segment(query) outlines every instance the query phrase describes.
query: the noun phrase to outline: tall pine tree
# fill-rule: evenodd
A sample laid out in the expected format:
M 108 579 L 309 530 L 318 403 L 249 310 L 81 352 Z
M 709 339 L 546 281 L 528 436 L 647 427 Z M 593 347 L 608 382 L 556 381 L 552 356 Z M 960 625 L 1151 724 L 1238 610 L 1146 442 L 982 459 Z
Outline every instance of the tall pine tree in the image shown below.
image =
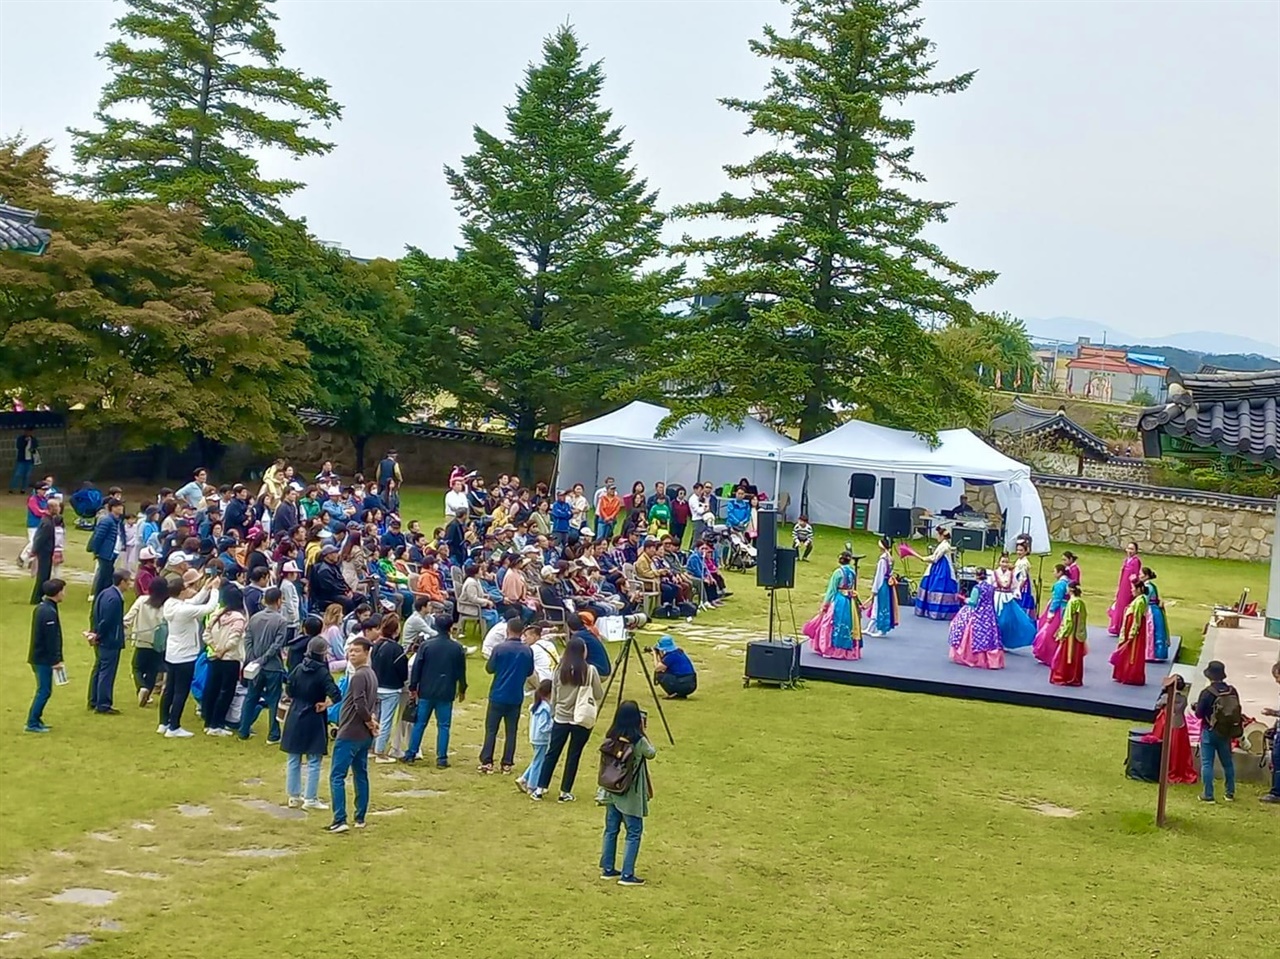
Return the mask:
M 284 217 L 279 202 L 302 186 L 297 180 L 264 178 L 251 151 L 275 148 L 297 157 L 326 154 L 333 145 L 309 133 L 312 124 L 327 125 L 342 114 L 325 81 L 281 65 L 283 50 L 275 34 L 271 0 L 125 0 L 128 11 L 114 23 L 119 35 L 100 54 L 110 65 L 112 75 L 102 92 L 96 117 L 102 128 L 97 131 L 73 131 L 75 160 L 87 170 L 76 181 L 102 197 L 157 200 L 167 204 L 193 204 L 221 223 L 244 212 L 279 222 Z
M 463 415 L 493 415 L 514 425 L 517 443 L 517 468 L 528 477 L 534 435 L 543 427 L 599 409 L 605 394 L 636 374 L 638 349 L 654 338 L 679 271 L 652 269 L 663 219 L 656 206 L 657 197 L 629 164 L 631 148 L 599 102 L 604 76 L 600 62 L 584 64 L 582 48 L 572 30 L 564 26 L 544 42 L 542 63 L 529 66 L 513 106 L 508 107 L 505 138 L 475 128 L 476 151 L 445 173 L 462 217 L 463 242 L 456 260 L 434 260 L 415 250 L 404 260 L 403 276 L 416 304 L 413 322 L 422 339 L 416 365 L 454 396 Z
M 840 408 L 856 407 L 879 422 L 929 434 L 970 418 L 981 408 L 975 383 L 953 381 L 952 368 L 924 327 L 968 322 L 973 312 L 966 299 L 995 275 L 962 267 L 923 235 L 931 224 L 944 221 L 950 204 L 919 199 L 897 184 L 916 185 L 924 179 L 911 167 L 913 122 L 892 112 L 912 95 L 936 96 L 965 90 L 974 73 L 935 80 L 931 44 L 921 35 L 916 0 L 793 0 L 790 36 L 769 27 L 751 49 L 775 64 L 762 99 L 721 101 L 749 118 L 748 133 L 767 136 L 771 146 L 746 164 L 724 167 L 747 190 L 679 210 L 676 215 L 745 224 L 746 232 L 700 240 L 685 238 L 676 251 L 706 258 L 706 276 L 695 285 L 715 305 L 684 320 L 685 330 L 654 353 L 652 372 L 637 383 L 639 392 L 666 392 L 675 418 L 696 412 L 734 420 L 754 410 L 798 430 L 804 440 L 831 428 Z

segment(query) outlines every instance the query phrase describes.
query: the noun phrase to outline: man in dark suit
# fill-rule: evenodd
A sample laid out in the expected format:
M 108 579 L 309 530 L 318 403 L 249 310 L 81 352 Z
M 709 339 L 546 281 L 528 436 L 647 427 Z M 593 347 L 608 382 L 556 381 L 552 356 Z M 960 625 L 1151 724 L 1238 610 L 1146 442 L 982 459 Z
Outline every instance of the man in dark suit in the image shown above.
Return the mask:
M 274 536 L 291 533 L 299 525 L 299 518 L 297 505 L 298 495 L 296 488 L 288 487 L 285 492 L 283 499 L 277 507 L 272 519 L 270 532 Z
M 43 598 L 33 614 L 32 634 L 28 660 L 36 677 L 37 687 L 24 730 L 33 733 L 46 733 L 51 729 L 42 722 L 43 709 L 51 696 L 54 679 L 54 671 L 63 664 L 62 634 L 58 608 L 64 597 L 65 583 L 60 579 L 49 579 L 41 588 Z
M 35 580 L 31 601 L 31 605 L 37 605 L 45 599 L 41 588 L 51 577 L 56 541 L 56 527 L 62 523 L 60 515 L 61 503 L 55 500 L 48 504 L 48 513 L 41 521 L 35 532 L 31 547 L 31 555 L 36 565 Z
M 121 712 L 113 707 L 114 684 L 125 637 L 124 621 L 125 607 L 124 592 L 128 587 L 132 577 L 127 570 L 119 570 L 113 574 L 112 585 L 98 593 L 93 600 L 89 639 L 94 648 L 95 660 L 89 683 L 88 706 L 98 714 L 117 715 Z
M 123 510 L 123 504 L 119 499 L 111 498 L 106 501 L 104 513 L 98 518 L 86 548 L 96 559 L 96 568 L 91 593 L 95 597 L 111 586 L 115 559 L 118 553 Z

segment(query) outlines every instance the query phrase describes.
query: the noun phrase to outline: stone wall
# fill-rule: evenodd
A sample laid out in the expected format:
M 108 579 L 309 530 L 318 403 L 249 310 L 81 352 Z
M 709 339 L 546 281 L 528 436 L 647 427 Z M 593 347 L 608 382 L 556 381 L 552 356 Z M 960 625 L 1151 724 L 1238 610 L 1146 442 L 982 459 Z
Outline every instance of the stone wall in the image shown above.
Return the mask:
M 1083 475 L 1088 478 L 1106 479 L 1148 485 L 1151 479 L 1151 468 L 1141 459 L 1117 458 L 1106 462 L 1102 462 L 1086 459 L 1083 464 Z M 1061 453 L 1036 451 L 1025 460 L 1033 470 L 1053 475 L 1075 477 L 1080 465 L 1076 456 Z
M 1157 487 L 1139 487 L 1121 483 L 1036 474 L 1033 479 L 1044 506 L 1049 532 L 1056 541 L 1121 548 L 1129 541 L 1137 541 L 1142 552 L 1171 555 L 1262 561 L 1270 558 L 1276 530 L 1276 502 Z M 984 511 L 998 512 L 993 488 L 985 486 L 968 488 L 971 502 Z

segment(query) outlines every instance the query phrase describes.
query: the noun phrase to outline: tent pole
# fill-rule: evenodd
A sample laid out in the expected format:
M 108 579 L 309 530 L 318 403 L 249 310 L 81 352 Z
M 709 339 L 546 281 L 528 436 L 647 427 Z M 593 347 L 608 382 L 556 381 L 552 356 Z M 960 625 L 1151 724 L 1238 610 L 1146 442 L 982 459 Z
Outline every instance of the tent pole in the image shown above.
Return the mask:
M 780 495 L 780 481 L 782 462 L 780 457 L 776 460 L 775 477 L 775 481 L 772 493 L 773 502 L 776 504 Z
M 598 489 L 601 484 L 599 475 L 600 471 L 599 462 L 600 464 L 600 446 L 596 444 L 595 451 L 595 473 L 593 485 L 593 490 Z

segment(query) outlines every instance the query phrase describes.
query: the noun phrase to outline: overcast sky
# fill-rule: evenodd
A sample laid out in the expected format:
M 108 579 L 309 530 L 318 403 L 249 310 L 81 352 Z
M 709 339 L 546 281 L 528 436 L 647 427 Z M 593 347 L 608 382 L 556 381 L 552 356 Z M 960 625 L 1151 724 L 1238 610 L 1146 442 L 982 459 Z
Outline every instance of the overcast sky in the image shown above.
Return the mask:
M 935 238 L 959 261 L 1002 274 L 977 305 L 1035 318 L 1062 315 L 1093 319 L 1141 336 L 1209 329 L 1280 343 L 1280 9 L 1276 2 L 947 2 L 925 2 L 925 33 L 935 42 L 941 71 L 979 70 L 969 92 L 913 105 L 918 165 L 928 178 L 923 194 L 958 204 Z M 472 125 L 500 130 L 503 110 L 544 36 L 567 19 L 607 70 L 605 101 L 635 143 L 635 161 L 666 206 L 713 196 L 727 185 L 719 165 L 746 158 L 762 146 L 743 137 L 744 119 L 717 105 L 721 95 L 755 96 L 766 68 L 746 47 L 764 23 L 786 26 L 781 4 L 746 0 L 415 3 L 368 0 L 284 0 L 276 5 L 287 64 L 327 78 L 346 114 L 330 133 L 338 147 L 325 158 L 263 164 L 310 184 L 288 204 L 321 238 L 335 240 L 359 256 L 397 256 L 408 243 L 443 256 L 456 243 L 458 222 L 441 171 L 471 149 Z M 96 57 L 123 7 L 105 0 L 0 0 L 0 134 L 53 139 L 59 164 L 70 164 L 65 127 L 88 125 L 106 71 Z

